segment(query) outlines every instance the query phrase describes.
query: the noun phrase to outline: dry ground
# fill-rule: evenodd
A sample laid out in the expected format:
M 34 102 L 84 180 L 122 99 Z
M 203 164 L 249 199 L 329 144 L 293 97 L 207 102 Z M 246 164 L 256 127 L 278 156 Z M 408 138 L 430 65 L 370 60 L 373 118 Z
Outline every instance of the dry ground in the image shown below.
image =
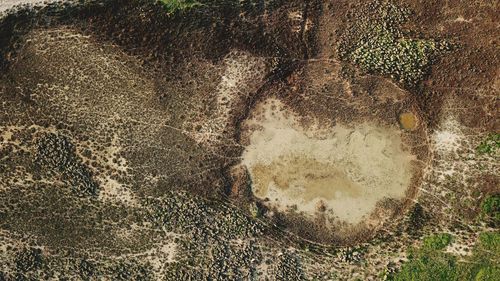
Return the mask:
M 479 155 L 475 150 L 488 133 L 499 131 L 498 105 L 499 89 L 498 5 L 488 1 L 398 1 L 395 7 L 408 7 L 409 19 L 396 30 L 415 40 L 444 40 L 454 47 L 428 60 L 422 80 L 410 85 L 389 71 L 367 71 L 358 61 L 342 56 L 341 44 L 358 21 L 370 21 L 370 1 L 259 1 L 239 3 L 206 1 L 204 6 L 172 15 L 151 1 L 109 1 L 62 6 L 54 5 L 36 10 L 12 11 L 0 21 L 0 158 L 0 280 L 18 278 L 89 280 L 103 278 L 115 280 L 226 280 L 379 279 L 382 273 L 399 268 L 406 259 L 406 251 L 429 233 L 448 232 L 457 238 L 448 251 L 466 257 L 479 232 L 490 229 L 478 216 L 480 203 L 488 195 L 499 191 L 498 154 Z M 416 206 L 423 209 L 421 221 L 413 221 Z

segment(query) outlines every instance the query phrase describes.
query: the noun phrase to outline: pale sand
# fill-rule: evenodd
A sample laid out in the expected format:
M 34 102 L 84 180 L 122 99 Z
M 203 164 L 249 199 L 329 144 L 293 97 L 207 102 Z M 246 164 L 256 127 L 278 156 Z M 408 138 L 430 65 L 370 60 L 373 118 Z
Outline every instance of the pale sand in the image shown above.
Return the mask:
M 282 104 L 276 100 L 270 100 L 258 106 L 252 117 L 244 123 L 243 129 L 248 131 L 250 144 L 246 147 L 242 161 L 250 171 L 253 183 L 253 190 L 256 196 L 262 199 L 269 198 L 269 203 L 285 211 L 291 205 L 299 211 L 313 216 L 321 205 L 329 212 L 343 221 L 354 224 L 360 222 L 374 210 L 377 202 L 385 198 L 403 198 L 410 184 L 413 172 L 412 160 L 416 158 L 403 148 L 400 130 L 396 127 L 380 127 L 370 123 L 359 124 L 352 128 L 338 125 L 326 131 L 313 128 L 304 129 L 298 123 L 295 113 L 284 110 Z
M 230 112 L 249 95 L 257 90 L 259 85 L 263 84 L 267 71 L 264 59 L 256 57 L 249 53 L 240 51 L 232 51 L 222 61 L 223 72 L 219 83 L 215 91 L 216 97 L 216 107 L 215 116 L 205 116 L 191 127 L 201 126 L 199 130 L 188 133 L 197 142 L 208 146 L 216 144 L 223 134 L 230 122 L 231 116 Z
M 7 10 L 17 5 L 28 4 L 41 4 L 39 5 L 46 3 L 55 2 L 58 0 L 0 0 L 0 12 L 6 11 Z

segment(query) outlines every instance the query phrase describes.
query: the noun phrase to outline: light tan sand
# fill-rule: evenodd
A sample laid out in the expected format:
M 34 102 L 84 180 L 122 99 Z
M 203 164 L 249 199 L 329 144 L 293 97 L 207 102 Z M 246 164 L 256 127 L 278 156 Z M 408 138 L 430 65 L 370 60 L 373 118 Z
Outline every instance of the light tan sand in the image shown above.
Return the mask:
M 264 61 L 263 59 L 256 57 L 249 53 L 240 51 L 232 51 L 223 59 L 222 64 L 224 70 L 222 73 L 221 79 L 216 89 L 216 112 L 215 116 L 203 116 L 199 123 L 195 122 L 192 127 L 195 128 L 198 124 L 201 129 L 188 133 L 192 138 L 199 143 L 209 146 L 215 144 L 222 135 L 228 124 L 231 117 L 230 113 L 239 102 L 251 93 L 257 90 L 257 86 L 261 84 L 267 73 Z M 254 86 L 248 86 L 255 84 Z
M 30 4 L 39 5 L 48 3 L 52 2 L 56 2 L 58 0 L 0 0 L 0 12 L 6 11 L 7 10 L 17 5 Z
M 283 109 L 283 105 L 278 100 L 269 100 L 258 106 L 252 117 L 246 121 L 243 127 L 249 135 L 249 143 L 243 155 L 243 162 L 249 170 L 252 178 L 254 195 L 262 199 L 269 198 L 269 204 L 285 210 L 292 206 L 298 211 L 314 216 L 319 206 L 325 206 L 326 210 L 341 220 L 354 224 L 360 222 L 375 209 L 376 202 L 384 198 L 403 198 L 411 180 L 413 155 L 403 149 L 400 130 L 396 127 L 380 127 L 374 124 L 364 123 L 352 128 L 338 125 L 328 130 L 321 131 L 316 128 L 303 129 L 298 123 L 296 115 Z

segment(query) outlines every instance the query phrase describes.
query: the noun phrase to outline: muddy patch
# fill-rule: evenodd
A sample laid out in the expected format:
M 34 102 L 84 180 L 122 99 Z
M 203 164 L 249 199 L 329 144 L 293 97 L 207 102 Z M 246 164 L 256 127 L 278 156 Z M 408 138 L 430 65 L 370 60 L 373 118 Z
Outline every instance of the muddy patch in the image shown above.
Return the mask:
M 326 213 L 331 221 L 341 221 L 350 224 L 357 224 L 366 220 L 375 209 L 378 202 L 386 198 L 402 199 L 411 183 L 413 173 L 412 162 L 415 158 L 403 144 L 400 130 L 396 127 L 380 126 L 375 123 L 362 123 L 350 126 L 340 124 L 326 128 L 310 121 L 308 126 L 302 126 L 299 118 L 292 112 L 286 110 L 279 100 L 269 100 L 257 106 L 253 115 L 244 125 L 248 145 L 243 155 L 243 163 L 249 170 L 253 184 L 252 189 L 255 196 L 265 201 L 266 205 L 276 208 L 281 211 L 296 211 L 313 217 L 320 213 Z
M 418 120 L 415 114 L 414 114 L 410 112 L 405 112 L 401 114 L 400 113 L 399 120 L 400 124 L 403 129 L 411 131 L 416 129 L 418 125 Z

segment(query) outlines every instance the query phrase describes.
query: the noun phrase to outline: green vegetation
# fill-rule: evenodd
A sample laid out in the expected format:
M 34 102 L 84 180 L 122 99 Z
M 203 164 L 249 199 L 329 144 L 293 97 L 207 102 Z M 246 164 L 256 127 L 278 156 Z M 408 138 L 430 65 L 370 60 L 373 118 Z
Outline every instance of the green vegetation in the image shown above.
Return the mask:
M 423 246 L 427 249 L 436 250 L 441 250 L 443 249 L 450 244 L 452 240 L 452 236 L 450 234 L 446 233 L 441 233 L 443 234 L 438 234 L 430 236 L 425 238 L 423 242 Z
M 474 250 L 474 254 L 467 264 L 463 264 L 464 272 L 469 273 L 464 277 L 470 277 L 470 280 L 483 281 L 498 280 L 498 276 L 500 276 L 500 232 L 482 232 L 479 237 L 479 241 Z
M 427 252 L 420 252 L 411 257 L 408 263 L 404 265 L 400 272 L 396 274 L 393 280 L 408 281 L 413 280 L 417 281 L 418 280 L 422 281 L 427 280 L 440 280 L 444 281 L 455 280 L 459 280 L 458 275 L 456 258 L 450 255 L 441 253 L 432 255 Z
M 481 206 L 481 217 L 487 221 L 492 223 L 492 224 L 497 226 L 500 225 L 500 194 L 494 194 L 496 195 L 491 195 L 485 198 L 482 203 Z
M 490 232 L 485 232 L 480 234 L 479 239 L 482 246 L 487 249 L 493 251 L 496 256 L 500 256 L 500 233 Z
M 473 255 L 465 260 L 460 259 L 454 255 L 443 251 L 444 247 L 450 243 L 452 238 L 450 234 L 440 234 L 431 236 L 424 239 L 424 245 L 419 249 L 412 249 L 409 253 L 409 261 L 403 265 L 399 272 L 392 275 L 387 276 L 389 280 L 408 281 L 423 281 L 427 280 L 432 281 L 474 280 L 481 281 L 493 281 L 498 276 L 500 276 L 499 257 L 500 253 L 500 233 L 496 232 L 485 232 L 480 235 L 478 242 L 473 251 Z
M 184 10 L 190 9 L 194 7 L 202 5 L 201 3 L 195 0 L 159 0 L 159 1 L 166 9 L 170 14 L 173 13 Z
M 486 139 L 482 141 L 476 149 L 477 153 L 480 155 L 486 154 L 490 155 L 494 155 L 496 152 L 500 147 L 500 133 L 492 133 L 488 135 Z
M 351 20 L 352 24 L 343 35 L 338 50 L 340 58 L 360 66 L 364 71 L 388 76 L 408 86 L 413 86 L 422 80 L 435 57 L 440 53 L 449 49 L 449 44 L 443 41 L 438 41 L 431 39 L 412 39 L 405 35 L 400 26 L 408 20 L 410 13 L 408 9 L 401 8 L 391 3 L 383 3 L 379 1 L 374 1 L 360 9 L 360 12 L 353 16 Z

